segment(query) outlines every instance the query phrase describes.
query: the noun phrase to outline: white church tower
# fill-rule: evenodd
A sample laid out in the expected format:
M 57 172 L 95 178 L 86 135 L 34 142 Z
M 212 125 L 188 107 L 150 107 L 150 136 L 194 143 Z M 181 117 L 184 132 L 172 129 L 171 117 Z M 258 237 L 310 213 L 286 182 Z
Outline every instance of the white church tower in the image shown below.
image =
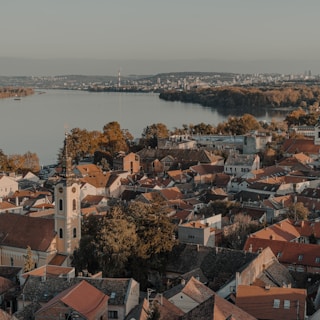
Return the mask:
M 56 244 L 58 253 L 64 254 L 69 256 L 73 254 L 74 249 L 78 247 L 81 237 L 81 222 L 80 199 L 80 186 L 72 170 L 72 160 L 68 155 L 68 149 L 67 145 L 68 143 L 67 134 L 66 134 L 63 153 L 62 164 L 61 180 L 55 187 L 54 193 L 55 199 L 55 230 L 57 234 L 57 242 Z M 71 263 L 69 259 L 68 264 Z

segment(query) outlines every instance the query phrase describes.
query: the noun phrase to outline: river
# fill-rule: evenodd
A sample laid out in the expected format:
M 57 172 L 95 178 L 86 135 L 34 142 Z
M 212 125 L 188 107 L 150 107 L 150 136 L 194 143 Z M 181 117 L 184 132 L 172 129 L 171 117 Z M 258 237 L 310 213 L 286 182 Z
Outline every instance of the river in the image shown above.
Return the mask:
M 164 123 L 170 131 L 176 127 L 181 128 L 183 124 L 198 124 L 202 122 L 207 124 L 216 125 L 226 120 L 229 114 L 199 105 L 176 102 L 169 102 L 159 99 L 158 94 L 148 93 L 119 93 L 115 92 L 93 93 L 82 91 L 60 90 L 47 90 L 42 93 L 36 91 L 34 95 L 21 98 L 21 100 L 16 100 L 12 98 L 0 99 L 0 130 L 1 140 L 0 147 L 6 155 L 17 154 L 23 154 L 28 151 L 38 154 L 41 166 L 56 163 L 58 151 L 63 145 L 64 133 L 74 128 L 102 131 L 104 125 L 112 121 L 118 121 L 122 129 L 127 129 L 135 138 L 139 138 L 145 127 L 154 123 Z M 260 109 L 253 115 L 259 120 L 284 119 L 284 113 L 265 111 Z

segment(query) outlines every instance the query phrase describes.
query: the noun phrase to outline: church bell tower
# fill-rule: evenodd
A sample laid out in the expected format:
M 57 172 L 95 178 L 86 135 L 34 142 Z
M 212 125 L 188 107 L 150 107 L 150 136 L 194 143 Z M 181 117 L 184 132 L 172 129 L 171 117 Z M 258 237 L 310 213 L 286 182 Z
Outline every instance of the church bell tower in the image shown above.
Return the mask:
M 56 244 L 58 253 L 65 254 L 69 256 L 73 254 L 73 252 L 79 245 L 81 237 L 81 222 L 80 199 L 80 186 L 72 170 L 72 159 L 68 155 L 68 137 L 66 133 L 64 144 L 64 147 L 62 159 L 62 171 L 60 175 L 61 178 L 60 182 L 55 185 L 54 193 L 55 201 L 55 212 L 54 216 L 55 224 L 55 229 L 57 236 Z

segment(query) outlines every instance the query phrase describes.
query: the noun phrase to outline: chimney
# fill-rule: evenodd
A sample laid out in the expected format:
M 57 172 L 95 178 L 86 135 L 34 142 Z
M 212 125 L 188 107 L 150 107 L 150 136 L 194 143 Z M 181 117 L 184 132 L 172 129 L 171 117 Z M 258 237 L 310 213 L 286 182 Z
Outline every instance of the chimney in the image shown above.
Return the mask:
M 184 286 L 185 286 L 185 279 L 182 278 L 181 281 L 181 285 Z

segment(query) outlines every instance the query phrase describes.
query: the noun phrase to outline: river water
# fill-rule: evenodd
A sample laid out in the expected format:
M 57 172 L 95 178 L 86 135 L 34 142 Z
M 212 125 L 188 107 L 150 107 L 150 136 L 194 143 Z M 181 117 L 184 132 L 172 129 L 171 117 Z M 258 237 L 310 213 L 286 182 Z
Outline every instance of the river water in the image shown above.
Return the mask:
M 127 129 L 136 138 L 140 138 L 144 128 L 154 123 L 164 123 L 170 131 L 176 127 L 181 128 L 183 124 L 198 124 L 202 122 L 207 124 L 216 125 L 226 120 L 229 115 L 227 112 L 219 111 L 199 105 L 176 102 L 169 102 L 159 99 L 158 94 L 148 93 L 120 93 L 116 92 L 96 93 L 81 91 L 57 90 L 46 90 L 41 95 L 39 91 L 33 95 L 16 100 L 12 98 L 0 99 L 0 147 L 6 155 L 17 154 L 23 154 L 28 151 L 38 154 L 41 166 L 56 163 L 58 151 L 63 145 L 64 133 L 74 128 L 102 131 L 104 125 L 112 121 L 118 121 L 122 129 Z M 270 112 L 259 109 L 253 115 L 259 120 L 283 119 L 285 114 L 278 112 Z M 238 116 L 242 114 L 232 114 Z

